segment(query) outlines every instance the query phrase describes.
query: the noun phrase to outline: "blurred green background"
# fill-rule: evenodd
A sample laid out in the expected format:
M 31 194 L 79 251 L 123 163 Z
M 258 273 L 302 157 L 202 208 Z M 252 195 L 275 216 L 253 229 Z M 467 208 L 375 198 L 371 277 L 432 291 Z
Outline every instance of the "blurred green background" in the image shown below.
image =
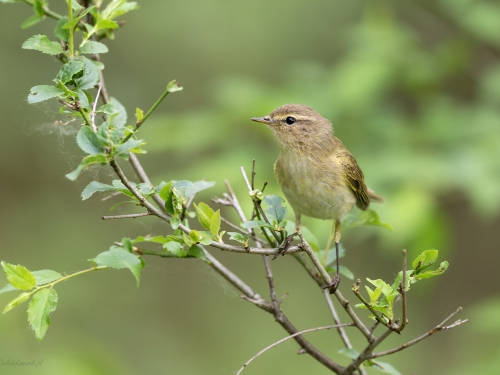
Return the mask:
M 148 141 L 146 155 L 139 156 L 154 181 L 214 179 L 216 186 L 198 197 L 205 201 L 224 192 L 224 178 L 230 181 L 243 202 L 247 194 L 238 167 L 251 168 L 251 159 L 257 159 L 257 185 L 269 180 L 268 193 L 280 193 L 271 171 L 278 149 L 265 126 L 250 122 L 249 117 L 262 116 L 284 103 L 307 103 L 333 122 L 336 134 L 356 157 L 370 186 L 387 197 L 387 203 L 375 207 L 382 219 L 391 223 L 395 231 L 364 227 L 346 231 L 342 238 L 348 253 L 342 262 L 358 276 L 391 280 L 400 267 L 402 247 L 408 249 L 410 260 L 427 248 L 437 248 L 451 266 L 443 276 L 416 285 L 409 295 L 409 325 L 400 337 L 391 337 L 380 349 L 397 346 L 434 327 L 459 306 L 465 307 L 460 316 L 472 321 L 386 359 L 404 374 L 498 374 L 500 363 L 500 305 L 498 268 L 500 233 L 500 3 L 495 1 L 453 0 L 424 1 L 256 0 L 250 2 L 213 0 L 140 1 L 140 9 L 125 16 L 127 23 L 108 44 L 111 53 L 103 56 L 108 91 L 128 108 L 130 119 L 136 106 L 147 110 L 173 78 L 179 79 L 185 90 L 168 97 L 139 133 Z M 38 343 L 29 328 L 23 306 L 0 318 L 0 360 L 44 361 L 38 368 L 0 365 L 1 374 L 135 374 L 141 372 L 175 374 L 234 374 L 239 366 L 264 347 L 286 335 L 270 315 L 241 300 L 237 292 L 201 261 L 148 258 L 139 290 L 128 271 L 109 271 L 86 275 L 58 285 L 59 306 L 52 316 L 52 325 L 42 343 Z M 106 183 L 114 178 L 109 167 L 84 173 L 75 184 L 63 177 L 75 167 L 82 155 L 73 142 L 79 124 L 53 125 L 59 117 L 56 103 L 28 106 L 26 98 L 32 85 L 49 84 L 61 65 L 54 57 L 20 49 L 23 42 L 35 33 L 51 35 L 55 23 L 49 19 L 25 31 L 18 27 L 33 12 L 24 4 L 0 5 L 0 73 L 2 133 L 0 140 L 0 259 L 34 270 L 48 268 L 69 273 L 88 267 L 87 261 L 124 236 L 167 233 L 166 226 L 149 217 L 132 221 L 101 221 L 112 204 L 95 198 L 82 203 L 79 192 L 94 178 Z M 299 329 L 332 324 L 321 294 L 292 258 L 284 257 L 272 263 L 279 295 L 289 292 L 282 307 Z M 258 358 L 244 374 L 328 374 L 328 370 L 306 356 L 296 356 L 297 345 L 291 341 Z M 261 257 L 211 252 L 263 295 L 268 295 Z M 342 346 L 335 332 L 311 333 L 308 338 L 343 364 L 346 360 L 336 353 Z M 304 222 L 325 244 L 330 223 L 309 219 Z M 340 287 L 351 301 L 350 281 L 345 278 Z M 2 294 L 0 298 L 4 306 L 14 295 Z M 133 208 L 122 206 L 116 213 L 132 212 Z M 352 333 L 355 343 L 362 344 L 360 335 Z M 62 12 L 64 1 L 51 7 Z M 222 215 L 236 219 L 230 209 Z

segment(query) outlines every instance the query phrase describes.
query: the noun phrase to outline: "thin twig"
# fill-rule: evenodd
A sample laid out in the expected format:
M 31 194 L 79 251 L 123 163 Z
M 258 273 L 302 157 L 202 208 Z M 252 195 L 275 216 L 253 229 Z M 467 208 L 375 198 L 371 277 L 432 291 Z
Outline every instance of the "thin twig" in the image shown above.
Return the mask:
M 328 326 L 318 327 L 301 331 L 293 334 L 282 339 L 270 345 L 259 352 L 245 363 L 235 375 L 238 375 L 254 360 L 268 350 L 290 339 L 303 334 L 316 331 L 323 330 L 329 330 L 335 328 L 339 328 L 344 327 L 353 326 L 352 322 L 347 324 L 334 325 Z
M 133 219 L 140 217 L 149 216 L 152 214 L 148 212 L 143 212 L 145 213 L 132 214 L 128 214 L 112 216 L 102 216 L 102 220 L 111 220 L 118 219 L 135 218 Z
M 400 292 L 402 300 L 402 318 L 401 325 L 394 331 L 398 333 L 403 330 L 408 322 L 407 315 L 407 295 L 406 284 L 407 262 L 407 252 L 405 248 L 403 251 L 403 261 L 402 280 L 400 284 Z
M 390 322 L 386 322 L 366 299 L 361 295 L 359 291 L 359 286 L 361 281 L 359 278 L 356 283 L 355 285 L 354 283 L 352 290 L 353 292 L 358 298 L 367 308 L 373 315 L 378 322 L 391 329 L 395 331 L 397 327 L 393 326 Z
M 396 348 L 391 349 L 383 352 L 374 353 L 367 358 L 372 359 L 392 354 L 398 352 L 411 346 L 425 339 L 438 332 L 454 328 L 464 323 L 468 322 L 468 319 L 462 320 L 460 319 L 448 326 L 443 325 L 450 320 L 454 316 L 461 311 L 462 311 L 462 307 L 460 307 L 455 311 L 442 322 L 432 329 L 426 333 Z
M 327 302 L 327 304 L 332 315 L 334 321 L 337 326 L 337 330 L 344 344 L 348 349 L 352 349 L 353 347 L 343 327 L 341 326 L 340 319 L 334 306 L 332 302 L 330 294 L 328 290 L 324 288 L 323 293 L 325 298 Z
M 96 107 L 98 102 L 101 90 L 101 86 L 98 86 L 98 90 L 93 104 L 91 115 L 91 120 L 92 128 L 95 134 L 97 131 L 97 127 L 95 124 L 96 111 Z

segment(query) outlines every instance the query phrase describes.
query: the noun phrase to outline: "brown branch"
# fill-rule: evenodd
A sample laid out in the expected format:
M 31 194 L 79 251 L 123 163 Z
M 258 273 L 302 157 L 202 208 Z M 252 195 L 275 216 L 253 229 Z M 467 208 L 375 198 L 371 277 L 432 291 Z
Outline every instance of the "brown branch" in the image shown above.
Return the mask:
M 395 329 L 395 332 L 400 333 L 405 327 L 408 322 L 407 313 L 407 296 L 406 292 L 407 292 L 406 288 L 407 258 L 407 252 L 404 248 L 403 253 L 403 261 L 402 280 L 400 283 L 400 292 L 402 299 L 402 319 L 401 323 L 397 329 Z
M 112 220 L 116 219 L 135 218 L 133 219 L 140 217 L 149 216 L 152 214 L 149 212 L 146 212 L 142 213 L 134 214 L 130 214 L 111 216 L 102 216 L 102 220 Z

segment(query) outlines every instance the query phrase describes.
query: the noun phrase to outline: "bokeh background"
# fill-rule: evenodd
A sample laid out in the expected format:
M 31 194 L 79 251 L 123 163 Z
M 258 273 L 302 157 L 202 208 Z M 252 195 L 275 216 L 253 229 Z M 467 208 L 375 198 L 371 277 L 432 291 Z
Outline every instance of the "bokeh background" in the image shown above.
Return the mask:
M 427 248 L 437 248 L 451 266 L 443 276 L 416 285 L 409 295 L 410 324 L 400 337 L 390 337 L 382 348 L 397 346 L 434 327 L 459 306 L 470 322 L 381 361 L 392 363 L 402 374 L 498 374 L 500 370 L 500 305 L 498 268 L 500 231 L 500 3 L 484 0 L 343 1 L 339 0 L 169 1 L 140 1 L 140 9 L 125 16 L 127 23 L 108 44 L 111 53 L 102 56 L 108 89 L 133 114 L 136 106 L 147 110 L 173 78 L 179 79 L 185 90 L 168 97 L 140 132 L 149 153 L 139 157 L 155 182 L 184 179 L 217 181 L 216 186 L 198 197 L 201 202 L 224 192 L 224 178 L 229 180 L 249 210 L 239 166 L 251 167 L 251 159 L 257 159 L 257 185 L 269 180 L 268 192 L 279 194 L 271 166 L 279 152 L 269 131 L 248 118 L 267 114 L 278 105 L 295 102 L 310 105 L 332 121 L 336 132 L 356 157 L 370 186 L 387 197 L 387 203 L 374 207 L 382 219 L 391 223 L 395 231 L 365 227 L 347 230 L 342 237 L 348 254 L 342 261 L 358 277 L 392 279 L 401 265 L 401 249 L 408 248 L 410 260 Z M 0 365 L 1 374 L 135 374 L 140 372 L 174 374 L 234 374 L 240 365 L 264 347 L 286 335 L 272 317 L 240 299 L 238 293 L 201 261 L 148 258 L 139 289 L 129 271 L 107 271 L 83 276 L 58 285 L 59 303 L 44 341 L 38 344 L 28 325 L 24 305 L 0 318 L 0 360 L 44 361 L 38 368 Z M 26 98 L 31 86 L 50 83 L 61 65 L 52 57 L 21 49 L 21 44 L 35 33 L 51 35 L 55 23 L 49 19 L 25 31 L 18 27 L 32 12 L 24 3 L 0 5 L 0 108 L 2 127 L 0 142 L 0 259 L 35 270 L 47 268 L 69 273 L 88 267 L 88 261 L 121 237 L 165 233 L 169 230 L 153 218 L 125 221 L 101 221 L 113 203 L 95 197 L 82 203 L 79 193 L 92 178 L 108 183 L 113 177 L 109 169 L 86 171 L 75 184 L 64 178 L 82 156 L 74 141 L 78 124 L 53 125 L 59 117 L 56 102 L 29 107 Z M 286 257 L 273 262 L 278 294 L 289 293 L 282 307 L 300 330 L 332 323 L 321 295 L 293 259 Z M 328 374 L 328 370 L 306 356 L 296 356 L 297 345 L 291 341 L 256 359 L 244 374 Z M 268 295 L 261 257 L 221 253 L 211 252 L 263 295 Z M 346 360 L 336 353 L 342 346 L 335 332 L 311 333 L 308 338 L 343 364 Z M 305 223 L 325 244 L 330 224 L 309 218 Z M 340 288 L 349 296 L 350 281 L 345 278 Z M 0 303 L 4 306 L 14 295 L 2 294 Z M 115 213 L 133 212 L 135 208 L 122 206 Z M 361 336 L 353 332 L 354 343 L 362 344 Z M 233 212 L 225 209 L 223 215 L 235 219 Z M 64 1 L 51 7 L 63 11 Z

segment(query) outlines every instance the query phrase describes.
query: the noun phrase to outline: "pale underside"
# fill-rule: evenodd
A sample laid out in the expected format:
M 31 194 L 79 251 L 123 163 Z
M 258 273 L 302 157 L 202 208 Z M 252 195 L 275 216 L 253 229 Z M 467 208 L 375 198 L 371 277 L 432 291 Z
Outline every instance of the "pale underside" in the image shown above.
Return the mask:
M 300 214 L 311 217 L 322 219 L 332 219 L 341 221 L 356 203 L 357 199 L 353 191 L 342 177 L 342 168 L 335 156 L 330 157 L 327 163 L 320 163 L 302 155 L 286 154 L 282 152 L 275 164 L 274 169 L 275 175 L 285 196 L 292 207 L 296 216 Z

